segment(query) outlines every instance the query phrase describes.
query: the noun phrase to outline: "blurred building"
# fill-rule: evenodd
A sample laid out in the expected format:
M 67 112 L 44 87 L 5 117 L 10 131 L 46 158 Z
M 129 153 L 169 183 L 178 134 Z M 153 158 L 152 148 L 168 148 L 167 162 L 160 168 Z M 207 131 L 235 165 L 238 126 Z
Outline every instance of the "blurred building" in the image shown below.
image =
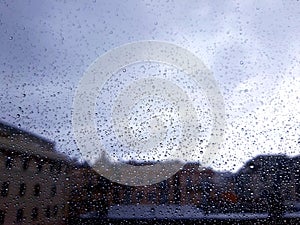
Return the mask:
M 213 213 L 248 212 L 254 213 L 269 212 L 274 207 L 280 211 L 285 211 L 284 205 L 292 205 L 300 200 L 300 186 L 299 182 L 300 170 L 299 157 L 291 158 L 281 155 L 268 155 L 266 156 L 259 156 L 249 161 L 238 173 L 234 174 L 227 172 L 217 172 L 207 168 L 203 168 L 197 163 L 188 163 L 180 170 L 168 179 L 153 185 L 141 186 L 129 186 L 116 183 L 110 181 L 96 173 L 88 164 L 75 166 L 72 173 L 72 184 L 70 202 L 70 217 L 77 218 L 84 216 L 88 218 L 89 216 L 95 218 L 105 217 L 110 207 L 115 206 L 121 211 L 129 206 L 144 209 L 148 207 L 155 210 L 158 206 L 175 207 L 183 207 L 198 208 L 206 214 Z M 132 164 L 139 166 L 138 162 L 129 162 Z M 159 173 L 159 171 L 153 171 L 153 173 Z M 279 202 L 277 205 L 273 202 Z
M 290 158 L 284 155 L 261 155 L 247 162 L 244 167 L 239 170 L 235 177 L 236 191 L 238 194 L 241 207 L 246 211 L 253 211 L 255 212 L 268 211 L 273 197 L 275 202 L 281 201 L 281 203 L 285 208 L 287 210 L 300 200 L 299 196 L 300 192 L 299 180 L 300 170 L 299 162 L 300 157 Z
M 199 169 L 199 163 L 187 163 L 183 168 L 174 175 L 168 179 L 153 185 L 142 186 L 134 187 L 113 183 L 110 187 L 108 194 L 108 201 L 109 205 L 157 205 L 189 205 L 197 207 L 206 206 L 216 199 L 215 197 L 219 192 L 214 189 L 214 181 L 216 174 L 212 169 Z M 155 173 L 159 173 L 159 171 L 152 171 Z
M 231 173 L 219 173 L 207 168 L 201 168 L 199 163 L 190 163 L 184 164 L 184 167 L 175 174 L 166 180 L 155 184 L 144 186 L 132 186 L 124 185 L 109 181 L 95 172 L 91 167 L 86 164 L 77 166 L 72 173 L 72 183 L 73 183 L 70 200 L 70 217 L 82 219 L 87 218 L 100 218 L 106 216 L 109 208 L 116 206 L 119 208 L 136 207 L 137 211 L 139 207 L 149 207 L 154 209 L 160 206 L 172 207 L 197 208 L 206 212 L 216 212 L 220 207 L 231 206 L 237 202 L 237 198 L 234 189 L 233 177 Z M 129 162 L 132 164 L 139 166 L 138 162 Z M 158 173 L 161 171 L 153 171 L 153 173 Z
M 89 215 L 93 215 L 93 217 L 104 217 L 107 215 L 108 207 L 108 192 L 111 182 L 105 178 L 101 176 L 96 172 L 86 163 L 81 165 L 79 164 L 73 164 L 72 169 L 70 180 L 71 180 L 70 187 L 70 194 L 68 204 L 69 208 L 69 212 L 68 217 L 70 221 L 74 220 L 76 222 L 77 219 L 83 217 L 83 218 Z
M 4 124 L 0 123 L 0 166 L 1 170 L 0 177 L 0 224 L 12 224 L 16 223 L 37 224 L 65 224 L 68 212 L 67 203 L 69 193 L 68 188 L 70 168 L 67 158 L 54 150 L 54 144 L 42 138 L 32 134 Z

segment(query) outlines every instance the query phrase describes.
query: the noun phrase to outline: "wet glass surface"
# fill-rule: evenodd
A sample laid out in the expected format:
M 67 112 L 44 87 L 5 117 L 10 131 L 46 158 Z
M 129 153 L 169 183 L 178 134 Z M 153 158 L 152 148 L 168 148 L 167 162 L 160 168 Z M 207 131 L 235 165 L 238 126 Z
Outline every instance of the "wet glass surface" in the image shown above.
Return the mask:
M 281 2 L 261 1 L 115 1 L 33 1 L 0 1 L 0 8 L 0 169 L 0 224 L 160 224 L 164 223 L 187 224 L 255 224 L 298 224 L 300 215 L 300 98 L 300 45 L 298 36 L 300 24 L 300 2 L 295 0 Z

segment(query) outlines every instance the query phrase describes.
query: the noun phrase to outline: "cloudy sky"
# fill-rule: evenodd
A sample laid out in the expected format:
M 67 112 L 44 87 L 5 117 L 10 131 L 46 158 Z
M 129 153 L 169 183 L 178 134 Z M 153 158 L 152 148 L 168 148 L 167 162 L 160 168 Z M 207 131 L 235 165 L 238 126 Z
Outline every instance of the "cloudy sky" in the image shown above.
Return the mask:
M 73 99 L 80 80 L 91 63 L 104 53 L 123 44 L 144 40 L 166 41 L 187 49 L 199 57 L 213 73 L 225 101 L 227 127 L 221 149 L 212 166 L 216 169 L 236 171 L 244 162 L 258 154 L 281 153 L 296 155 L 300 153 L 300 41 L 299 37 L 300 27 L 300 2 L 295 0 L 285 1 L 171 1 L 102 1 L 98 0 L 88 1 L 23 1 L 1 1 L 0 6 L 0 97 L 1 101 L 0 120 L 55 141 L 57 149 L 73 157 L 79 157 L 79 152 L 75 143 L 71 124 Z

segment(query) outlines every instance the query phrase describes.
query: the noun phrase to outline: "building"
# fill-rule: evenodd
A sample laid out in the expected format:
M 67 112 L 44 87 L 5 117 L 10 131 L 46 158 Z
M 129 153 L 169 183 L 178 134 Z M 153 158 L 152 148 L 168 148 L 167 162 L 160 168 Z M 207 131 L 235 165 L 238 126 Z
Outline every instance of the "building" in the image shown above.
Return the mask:
M 108 209 L 108 202 L 107 198 L 109 187 L 111 184 L 111 182 L 105 178 L 101 176 L 96 172 L 86 163 L 82 164 L 73 164 L 70 180 L 70 192 L 68 204 L 69 208 L 68 220 L 70 223 L 75 222 L 75 223 L 82 218 L 92 215 L 95 217 L 106 217 Z
M 0 166 L 1 170 L 0 177 L 0 224 L 13 224 L 17 223 L 30 224 L 65 224 L 68 212 L 67 200 L 69 195 L 68 191 L 70 168 L 68 159 L 54 150 L 54 144 L 43 138 L 10 126 L 0 123 Z
M 128 186 L 115 183 L 111 183 L 108 193 L 108 202 L 110 206 L 115 205 L 185 205 L 189 205 L 199 207 L 213 197 L 213 193 L 212 184 L 215 173 L 209 169 L 199 169 L 199 163 L 186 163 L 184 167 L 171 177 L 161 182 L 152 185 L 142 186 Z
M 285 155 L 260 155 L 248 161 L 243 168 L 239 170 L 235 177 L 236 191 L 240 197 L 240 205 L 246 211 L 253 211 L 255 212 L 268 211 L 273 197 L 275 202 L 281 201 L 285 210 L 289 210 L 295 203 L 299 202 L 300 198 L 299 172 L 300 170 L 299 161 L 299 157 L 290 158 Z
M 201 168 L 199 163 L 190 162 L 185 164 L 181 170 L 166 180 L 155 184 L 143 186 L 130 186 L 112 182 L 96 173 L 91 167 L 86 164 L 77 167 L 73 173 L 72 184 L 73 182 L 70 204 L 71 217 L 76 221 L 85 218 L 101 219 L 107 215 L 114 217 L 113 212 L 107 212 L 111 209 L 116 209 L 120 210 L 129 208 L 138 212 L 141 209 L 151 209 L 155 210 L 164 206 L 171 210 L 176 209 L 183 209 L 187 210 L 192 209 L 195 211 L 208 213 L 223 210 L 225 206 L 231 206 L 236 203 L 237 199 L 234 189 L 233 177 L 231 173 L 218 173 L 208 168 Z M 132 165 L 139 166 L 139 162 L 128 162 Z M 160 171 L 153 171 L 154 174 Z

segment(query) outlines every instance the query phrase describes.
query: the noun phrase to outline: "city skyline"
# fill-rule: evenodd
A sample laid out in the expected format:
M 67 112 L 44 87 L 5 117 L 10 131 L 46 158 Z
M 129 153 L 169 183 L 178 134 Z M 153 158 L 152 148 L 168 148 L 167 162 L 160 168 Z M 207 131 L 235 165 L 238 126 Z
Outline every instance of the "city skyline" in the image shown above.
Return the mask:
M 259 154 L 271 154 L 280 153 L 292 156 L 299 154 L 299 92 L 300 79 L 298 26 L 299 22 L 299 8 L 296 1 L 281 2 L 276 4 L 269 2 L 202 2 L 192 1 L 188 4 L 179 3 L 124 2 L 120 3 L 96 1 L 90 4 L 77 2 L 73 4 L 58 2 L 39 4 L 36 0 L 30 3 L 24 2 L 1 2 L 1 15 L 0 28 L 3 34 L 0 38 L 0 68 L 1 72 L 0 95 L 2 106 L 0 110 L 1 120 L 42 136 L 56 142 L 57 150 L 66 153 L 71 157 L 80 158 L 80 154 L 75 142 L 71 122 L 73 102 L 78 83 L 89 66 L 100 56 L 110 50 L 125 44 L 143 40 L 157 40 L 176 44 L 190 51 L 200 58 L 212 72 L 218 84 L 225 101 L 226 118 L 227 126 L 223 144 L 212 167 L 218 170 L 237 171 L 246 161 Z

